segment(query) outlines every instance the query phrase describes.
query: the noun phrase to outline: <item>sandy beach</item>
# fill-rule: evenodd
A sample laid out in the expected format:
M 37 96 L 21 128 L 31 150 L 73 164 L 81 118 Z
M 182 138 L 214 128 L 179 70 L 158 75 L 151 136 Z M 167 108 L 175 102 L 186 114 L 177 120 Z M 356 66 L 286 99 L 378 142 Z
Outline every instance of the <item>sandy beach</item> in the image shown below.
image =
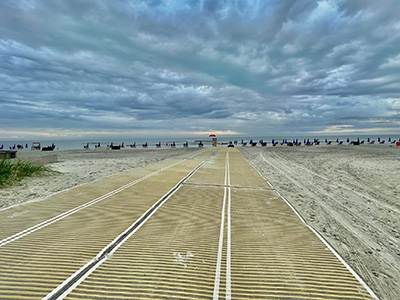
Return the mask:
M 341 146 L 328 146 L 323 145 L 310 147 L 238 147 L 246 159 L 296 208 L 309 224 L 319 232 L 361 276 L 374 291 L 383 299 L 397 299 L 400 288 L 400 191 L 396 189 L 400 180 L 400 149 L 389 145 Z M 0 190 L 0 209 L 23 202 L 42 199 L 54 193 L 134 168 L 141 167 L 169 158 L 186 158 L 200 149 L 196 148 L 178 149 L 123 149 L 119 151 L 104 149 L 55 151 L 60 162 L 49 164 L 58 174 L 49 177 L 29 178 L 14 186 Z M 22 152 L 18 156 L 27 159 L 49 154 L 35 151 Z
M 321 146 L 308 147 L 239 147 L 244 157 L 255 166 L 288 201 L 297 209 L 307 222 L 319 232 L 341 255 L 382 299 L 399 299 L 400 283 L 400 193 L 398 189 L 400 178 L 400 149 L 389 145 L 341 146 Z
M 200 148 L 154 149 L 132 149 L 110 150 L 106 148 L 88 150 L 84 149 L 80 150 L 64 150 L 51 152 L 31 151 L 20 151 L 17 158 L 26 159 L 33 159 L 41 156 L 58 155 L 58 162 L 47 165 L 59 173 L 48 177 L 37 177 L 24 179 L 20 184 L 3 189 L 0 189 L 0 209 L 13 205 L 29 201 L 42 199 L 54 193 L 83 184 L 91 182 L 108 176 L 126 171 L 134 168 L 138 168 L 170 158 L 186 158 Z

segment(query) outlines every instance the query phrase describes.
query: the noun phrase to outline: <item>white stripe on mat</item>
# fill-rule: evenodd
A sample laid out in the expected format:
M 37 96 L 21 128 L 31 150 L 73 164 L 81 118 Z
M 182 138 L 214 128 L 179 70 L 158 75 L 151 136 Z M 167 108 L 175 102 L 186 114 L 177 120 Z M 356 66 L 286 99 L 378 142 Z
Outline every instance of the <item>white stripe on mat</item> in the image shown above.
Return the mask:
M 223 247 L 224 223 L 225 215 L 225 209 L 227 194 L 227 177 L 228 171 L 226 162 L 228 157 L 228 152 L 225 159 L 225 173 L 224 186 L 225 184 L 224 191 L 224 195 L 222 208 L 221 217 L 221 222 L 220 231 L 219 244 L 217 257 L 217 261 L 215 277 L 214 285 L 213 300 L 215 300 L 219 299 L 219 289 L 221 273 L 222 249 Z
M 119 193 L 124 190 L 136 184 L 153 176 L 174 166 L 186 160 L 182 160 L 175 163 L 160 169 L 127 184 L 117 189 L 110 192 L 99 197 L 67 211 L 54 217 L 40 223 L 17 233 L 2 240 L 0 240 L 0 247 L 4 246 L 10 243 L 41 229 L 61 220 L 81 210 L 91 206 L 114 195 Z

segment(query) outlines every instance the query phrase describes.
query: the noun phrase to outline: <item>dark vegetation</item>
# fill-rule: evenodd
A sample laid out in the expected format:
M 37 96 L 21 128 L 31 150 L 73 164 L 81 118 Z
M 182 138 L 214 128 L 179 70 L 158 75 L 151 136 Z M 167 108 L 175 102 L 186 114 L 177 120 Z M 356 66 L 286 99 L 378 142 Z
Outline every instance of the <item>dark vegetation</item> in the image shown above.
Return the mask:
M 17 183 L 26 177 L 39 176 L 46 176 L 57 173 L 45 165 L 27 160 L 18 160 L 4 159 L 0 161 L 0 189 Z

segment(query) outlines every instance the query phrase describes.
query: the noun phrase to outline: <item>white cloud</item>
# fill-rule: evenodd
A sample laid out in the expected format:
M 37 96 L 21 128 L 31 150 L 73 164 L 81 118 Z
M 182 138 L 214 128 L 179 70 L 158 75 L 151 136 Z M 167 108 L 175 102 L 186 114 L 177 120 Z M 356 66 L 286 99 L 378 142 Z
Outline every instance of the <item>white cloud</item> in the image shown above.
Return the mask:
M 389 58 L 386 62 L 381 65 L 380 68 L 386 69 L 389 68 L 400 68 L 400 54 L 399 54 L 394 57 Z
M 397 50 L 400 37 L 396 5 L 391 2 L 393 10 L 384 9 L 385 5 L 369 1 L 258 1 L 150 1 L 90 2 L 62 1 L 50 2 L 37 0 L 24 2 L 0 1 L 0 102 L 2 106 L 1 127 L 15 131 L 38 127 L 68 128 L 77 132 L 84 127 L 91 132 L 112 130 L 145 128 L 157 133 L 160 128 L 171 131 L 205 132 L 210 129 L 217 131 L 247 132 L 257 134 L 268 132 L 308 131 L 312 128 L 326 128 L 330 130 L 370 130 L 372 119 L 383 120 L 380 126 L 392 127 L 399 118 L 399 104 L 400 92 L 399 79 L 400 55 Z M 331 124 L 344 123 L 354 127 L 327 128 Z

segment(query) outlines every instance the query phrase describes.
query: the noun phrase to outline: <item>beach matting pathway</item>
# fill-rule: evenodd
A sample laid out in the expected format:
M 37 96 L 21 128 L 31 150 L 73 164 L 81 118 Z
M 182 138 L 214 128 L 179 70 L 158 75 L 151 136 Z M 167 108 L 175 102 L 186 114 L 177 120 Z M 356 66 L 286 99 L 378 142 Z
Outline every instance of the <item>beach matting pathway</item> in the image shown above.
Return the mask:
M 90 197 L 92 188 L 79 187 L 79 194 L 89 196 L 78 201 L 73 189 L 67 192 L 76 206 L 60 207 L 60 193 L 47 207 L 37 202 L 23 205 L 27 212 L 21 215 L 21 206 L 0 212 L 0 217 L 16 220 L 16 229 L 11 225 L 2 228 L 0 234 L 7 243 L 0 247 L 0 299 L 130 299 L 374 299 L 367 289 L 316 234 L 302 221 L 285 201 L 273 189 L 243 158 L 238 150 L 230 148 L 219 148 L 216 154 L 207 148 L 200 156 L 182 161 L 169 161 L 142 171 L 140 175 L 126 174 L 129 178 L 119 175 L 119 183 L 97 192 Z M 152 173 L 152 175 L 101 200 L 65 216 L 61 212 L 101 197 L 101 193 L 109 193 Z M 63 218 L 49 224 L 45 221 L 61 214 Z M 36 229 L 26 235 L 18 233 L 29 227 Z M 41 221 L 46 227 L 33 227 Z M 18 239 L 6 239 L 16 235 Z

